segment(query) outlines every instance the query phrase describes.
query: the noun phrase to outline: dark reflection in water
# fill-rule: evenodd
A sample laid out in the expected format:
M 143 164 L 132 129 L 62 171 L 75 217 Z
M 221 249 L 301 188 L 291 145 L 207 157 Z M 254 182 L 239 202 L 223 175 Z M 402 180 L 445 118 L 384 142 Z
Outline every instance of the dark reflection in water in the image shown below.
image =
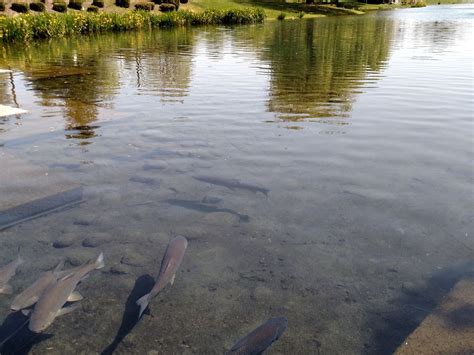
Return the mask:
M 28 323 L 29 317 L 24 315 L 22 312 L 12 312 L 4 320 L 2 325 L 0 327 L 0 353 L 3 355 L 24 355 L 28 354 L 33 346 L 52 337 L 54 335 L 48 334 L 38 334 L 31 332 L 28 328 Z
M 350 112 L 352 104 L 360 87 L 366 84 L 367 76 L 382 71 L 389 55 L 390 42 L 393 34 L 393 22 L 374 17 L 362 19 L 355 17 L 343 22 L 333 19 L 326 21 L 314 21 L 282 22 L 277 25 L 274 31 L 269 32 L 265 39 L 267 49 L 261 56 L 270 62 L 272 73 L 268 110 L 279 113 L 278 118 L 282 120 L 295 121 L 332 117 L 338 118 L 347 116 Z
M 126 301 L 123 314 L 122 321 L 115 337 L 111 344 L 100 353 L 103 355 L 108 355 L 113 354 L 120 342 L 129 334 L 139 321 L 139 308 L 136 303 L 139 298 L 151 291 L 154 285 L 155 281 L 150 275 L 141 275 L 135 282 L 135 284 Z M 145 314 L 150 311 L 148 309 Z

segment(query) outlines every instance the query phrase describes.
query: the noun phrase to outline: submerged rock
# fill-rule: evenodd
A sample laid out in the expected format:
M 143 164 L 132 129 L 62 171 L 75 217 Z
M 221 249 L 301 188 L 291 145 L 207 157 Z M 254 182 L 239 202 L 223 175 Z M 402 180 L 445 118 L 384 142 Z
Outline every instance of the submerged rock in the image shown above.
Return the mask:
M 111 237 L 107 234 L 103 233 L 104 234 L 97 234 L 90 237 L 85 238 L 82 242 L 82 246 L 85 247 L 95 248 L 105 243 L 107 243 L 111 241 Z
M 141 183 L 147 185 L 158 185 L 159 183 L 159 181 L 153 178 L 151 178 L 140 176 L 134 176 L 132 177 L 128 180 L 132 182 Z
M 167 168 L 168 166 L 167 162 L 161 161 L 160 162 L 156 162 L 152 164 L 147 163 L 143 165 L 143 169 L 144 171 L 163 170 Z
M 215 204 L 220 203 L 223 199 L 219 197 L 211 196 L 205 196 L 202 200 L 203 203 L 211 204 Z
M 52 242 L 52 246 L 55 248 L 66 248 L 72 246 L 76 240 L 74 236 L 70 235 L 66 235 L 66 236 L 61 237 Z
M 239 217 L 233 214 L 228 213 L 224 212 L 215 212 L 209 214 L 205 216 L 205 220 L 209 223 L 212 224 L 229 225 L 233 225 L 238 224 L 240 220 Z
M 129 255 L 124 255 L 121 260 L 121 264 L 124 264 L 129 266 L 140 267 L 144 266 L 144 258 L 142 257 L 137 256 L 139 255 L 127 254 Z
M 116 275 L 122 275 L 129 274 L 130 270 L 129 267 L 123 264 L 118 264 L 111 266 L 108 271 L 108 273 Z
M 252 293 L 251 298 L 257 301 L 267 301 L 271 298 L 272 294 L 272 292 L 269 288 L 261 286 L 257 286 Z

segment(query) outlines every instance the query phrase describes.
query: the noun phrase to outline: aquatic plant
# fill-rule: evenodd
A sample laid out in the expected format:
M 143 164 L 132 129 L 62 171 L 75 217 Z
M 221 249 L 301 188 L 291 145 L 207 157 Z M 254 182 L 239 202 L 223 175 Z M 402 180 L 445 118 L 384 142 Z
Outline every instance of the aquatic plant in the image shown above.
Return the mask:
M 145 11 L 131 11 L 123 13 L 89 12 L 74 12 L 62 14 L 44 13 L 34 15 L 28 14 L 12 17 L 0 17 L 0 42 L 25 41 L 44 38 L 57 38 L 74 35 L 135 30 L 193 25 L 221 25 L 259 23 L 264 21 L 265 13 L 262 9 L 250 8 L 229 10 L 208 10 L 198 13 L 187 11 L 176 11 L 159 14 Z M 66 12 L 67 8 L 65 3 L 55 3 L 52 8 L 59 12 L 58 5 Z
M 99 8 L 96 6 L 94 5 L 92 5 L 87 8 L 87 12 L 95 12 L 95 13 L 99 12 Z
M 136 10 L 148 11 L 152 11 L 154 8 L 155 4 L 152 2 L 139 2 L 134 5 Z
M 64 2 L 55 2 L 54 4 L 53 2 L 52 10 L 62 13 L 68 12 L 67 11 L 67 4 Z
M 70 0 L 68 6 L 69 8 L 78 10 L 82 10 L 83 0 Z
M 28 3 L 20 2 L 13 2 L 11 5 L 11 10 L 12 10 L 19 13 L 24 13 L 28 12 L 29 8 L 29 7 Z
M 286 16 L 286 14 L 282 12 L 283 13 L 280 13 L 277 17 L 278 20 L 284 20 Z
M 96 6 L 98 8 L 104 8 L 105 4 L 104 5 L 104 0 L 93 0 L 92 5 L 92 6 Z
M 33 11 L 40 12 L 44 12 L 46 8 L 45 4 L 42 2 L 34 2 L 30 4 L 30 9 Z

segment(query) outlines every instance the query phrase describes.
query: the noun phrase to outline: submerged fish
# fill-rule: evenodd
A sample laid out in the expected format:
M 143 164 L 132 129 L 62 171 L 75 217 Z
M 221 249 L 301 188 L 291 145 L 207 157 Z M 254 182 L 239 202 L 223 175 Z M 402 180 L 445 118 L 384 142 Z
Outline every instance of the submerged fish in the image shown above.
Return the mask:
M 276 317 L 270 319 L 266 322 L 241 339 L 231 348 L 227 354 L 250 355 L 257 355 L 262 353 L 276 341 L 279 339 L 286 329 L 288 324 L 288 321 L 286 317 Z
M 257 186 L 240 182 L 239 180 L 219 177 L 205 176 L 193 176 L 194 179 L 211 184 L 225 187 L 231 190 L 240 189 L 247 190 L 255 193 L 259 192 L 267 196 L 269 192 L 269 189 L 264 188 Z
M 16 274 L 16 270 L 20 264 L 21 265 L 24 262 L 22 258 L 18 254 L 17 258 L 1 268 L 0 269 L 0 294 L 10 294 L 12 293 L 12 289 L 11 285 L 8 284 L 9 280 Z
M 219 208 L 214 206 L 210 206 L 202 203 L 198 201 L 187 200 L 173 199 L 168 199 L 166 202 L 170 204 L 197 211 L 205 213 L 223 212 L 227 213 L 232 214 L 238 217 L 240 222 L 248 222 L 250 218 L 248 215 L 243 215 L 233 210 L 225 208 Z
M 36 333 L 42 332 L 53 322 L 56 317 L 70 312 L 79 307 L 75 305 L 63 308 L 65 303 L 78 301 L 83 298 L 79 293 L 74 291 L 77 285 L 87 274 L 95 269 L 99 269 L 104 267 L 104 257 L 102 252 L 95 261 L 90 261 L 77 268 L 73 271 L 48 287 L 43 293 L 39 299 L 31 315 L 29 326 L 30 330 Z
M 11 310 L 16 311 L 29 307 L 35 304 L 38 300 L 44 291 L 60 277 L 59 271 L 64 266 L 64 261 L 61 261 L 54 270 L 46 271 L 31 285 L 22 292 L 16 296 L 12 302 L 11 306 Z
M 186 238 L 181 236 L 176 236 L 169 243 L 164 256 L 162 260 L 160 270 L 153 288 L 149 293 L 137 300 L 137 305 L 140 306 L 139 319 L 151 300 L 153 298 L 169 283 L 173 284 L 177 270 L 181 263 L 185 253 L 188 243 Z

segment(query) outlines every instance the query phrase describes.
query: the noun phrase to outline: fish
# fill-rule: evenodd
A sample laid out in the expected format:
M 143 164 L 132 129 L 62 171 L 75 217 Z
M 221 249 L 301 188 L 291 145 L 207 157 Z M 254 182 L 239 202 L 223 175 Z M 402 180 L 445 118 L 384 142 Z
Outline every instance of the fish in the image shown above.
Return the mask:
M 56 267 L 55 269 L 45 272 L 31 285 L 15 297 L 10 307 L 12 311 L 16 311 L 27 308 L 35 304 L 46 289 L 58 279 L 61 275 L 59 272 L 64 265 L 64 261 L 61 261 Z
M 73 311 L 79 307 L 79 303 L 68 307 L 63 307 L 66 302 L 76 302 L 83 298 L 75 289 L 79 282 L 87 276 L 92 271 L 96 269 L 100 269 L 105 266 L 103 253 L 101 253 L 95 261 L 89 261 L 55 282 L 46 289 L 41 296 L 35 306 L 31 315 L 28 329 L 35 333 L 41 333 L 49 327 L 56 317 Z
M 193 176 L 194 179 L 200 181 L 216 185 L 225 187 L 231 190 L 240 189 L 249 191 L 255 193 L 259 192 L 267 196 L 270 190 L 265 188 L 245 183 L 241 183 L 239 180 L 235 179 L 219 177 L 207 176 Z
M 239 222 L 249 222 L 250 218 L 248 215 L 243 215 L 233 210 L 225 208 L 220 208 L 202 203 L 198 201 L 187 200 L 175 199 L 169 199 L 165 201 L 170 204 L 204 213 L 224 212 L 235 215 L 239 218 Z
M 13 290 L 12 289 L 11 285 L 9 284 L 8 283 L 12 277 L 16 274 L 16 269 L 24 262 L 20 255 L 18 254 L 17 258 L 1 268 L 0 269 L 0 294 L 11 294 Z
M 140 318 L 152 299 L 169 283 L 172 285 L 174 283 L 175 275 L 183 259 L 188 243 L 187 239 L 182 236 L 175 236 L 169 243 L 162 260 L 160 270 L 156 279 L 156 282 L 151 291 L 138 299 L 136 303 L 140 307 L 139 318 Z
M 233 354 L 242 355 L 256 355 L 261 354 L 276 341 L 279 339 L 286 329 L 288 324 L 288 321 L 286 317 L 280 316 L 282 317 L 275 317 L 270 319 L 242 338 L 236 343 L 232 347 L 226 354 L 229 355 Z

